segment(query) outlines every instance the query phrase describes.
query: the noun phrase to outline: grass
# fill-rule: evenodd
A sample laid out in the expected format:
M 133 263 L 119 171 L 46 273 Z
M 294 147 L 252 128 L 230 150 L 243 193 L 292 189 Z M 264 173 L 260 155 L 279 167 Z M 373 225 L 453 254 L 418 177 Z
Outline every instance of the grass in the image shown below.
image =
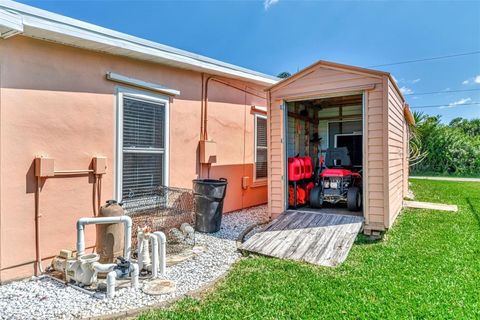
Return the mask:
M 476 173 L 476 174 L 472 173 L 468 174 L 464 173 L 451 173 L 445 172 L 425 171 L 413 171 L 410 176 L 417 176 L 438 177 L 444 177 L 465 178 L 480 178 L 480 173 Z
M 327 268 L 263 257 L 252 256 L 237 263 L 227 278 L 202 300 L 187 298 L 164 310 L 152 311 L 141 316 L 142 320 L 153 319 L 480 319 L 480 183 L 415 180 L 412 186 L 417 200 L 457 204 L 459 208 L 459 213 L 439 212 L 427 210 L 405 210 L 391 230 L 387 232 L 383 241 L 369 242 L 360 236 L 345 263 L 336 268 Z

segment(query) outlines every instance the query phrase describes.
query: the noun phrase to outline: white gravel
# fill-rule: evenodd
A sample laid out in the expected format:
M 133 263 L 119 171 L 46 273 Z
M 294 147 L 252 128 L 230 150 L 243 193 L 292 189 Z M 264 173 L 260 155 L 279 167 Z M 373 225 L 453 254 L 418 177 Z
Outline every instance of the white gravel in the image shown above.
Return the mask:
M 236 241 L 239 234 L 249 226 L 255 223 L 267 221 L 267 206 L 259 206 L 231 213 L 223 217 L 221 230 L 213 234 L 196 234 L 197 244 L 203 246 L 206 250 L 186 261 L 167 268 L 166 278 L 176 282 L 177 291 L 173 293 L 159 296 L 145 295 L 141 290 L 133 291 L 127 288 L 117 289 L 115 298 L 101 300 L 64 285 L 48 278 L 19 281 L 0 286 L 0 319 L 72 319 L 85 318 L 118 313 L 157 304 L 184 295 L 192 290 L 197 290 L 226 273 L 231 265 L 241 257 L 236 248 Z

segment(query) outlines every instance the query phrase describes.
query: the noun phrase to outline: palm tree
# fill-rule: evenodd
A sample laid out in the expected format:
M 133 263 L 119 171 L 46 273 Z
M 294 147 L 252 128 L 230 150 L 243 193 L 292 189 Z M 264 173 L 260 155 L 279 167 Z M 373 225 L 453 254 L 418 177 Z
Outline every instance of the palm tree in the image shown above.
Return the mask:
M 286 71 L 282 72 L 277 75 L 278 78 L 285 79 L 290 77 L 291 75 L 292 74 Z

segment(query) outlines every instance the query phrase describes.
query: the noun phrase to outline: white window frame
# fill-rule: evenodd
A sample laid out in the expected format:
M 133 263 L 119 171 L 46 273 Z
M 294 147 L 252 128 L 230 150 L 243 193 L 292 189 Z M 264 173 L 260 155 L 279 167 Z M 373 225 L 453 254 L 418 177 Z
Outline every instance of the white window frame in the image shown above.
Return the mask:
M 138 99 L 158 104 L 161 103 L 165 105 L 165 124 L 164 129 L 165 145 L 163 151 L 163 158 L 164 162 L 163 171 L 164 185 L 169 186 L 169 125 L 170 119 L 169 119 L 170 97 L 159 95 L 144 91 L 120 87 L 117 88 L 116 101 L 116 128 L 115 133 L 116 137 L 116 141 L 115 182 L 115 191 L 114 198 L 121 203 L 122 199 L 123 175 L 123 155 L 124 151 L 123 146 L 123 105 L 125 97 L 130 97 L 134 99 Z M 134 150 L 137 152 L 149 152 L 162 153 L 161 151 L 141 150 Z
M 254 178 L 254 182 L 259 181 L 266 181 L 268 178 L 268 160 L 267 163 L 267 176 L 265 177 L 257 178 L 256 173 L 257 153 L 257 119 L 260 118 L 267 120 L 267 116 L 259 114 L 255 114 L 254 117 L 254 170 L 253 174 Z M 268 141 L 267 143 L 267 147 L 264 148 L 267 150 L 267 159 L 268 157 Z M 268 139 L 268 128 L 267 130 L 267 141 Z

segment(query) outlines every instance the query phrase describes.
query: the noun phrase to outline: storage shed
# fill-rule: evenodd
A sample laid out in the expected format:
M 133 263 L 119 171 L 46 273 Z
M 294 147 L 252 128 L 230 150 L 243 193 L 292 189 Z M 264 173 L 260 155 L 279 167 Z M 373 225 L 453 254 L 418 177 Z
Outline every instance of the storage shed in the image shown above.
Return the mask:
M 288 158 L 309 156 L 313 160 L 316 176 L 321 172 L 325 151 L 334 148 L 347 148 L 351 161 L 350 167 L 362 176 L 361 198 L 363 210 L 354 214 L 364 216 L 364 232 L 383 231 L 391 227 L 402 208 L 404 198 L 408 191 L 408 154 L 409 124 L 413 124 L 413 118 L 405 99 L 392 76 L 385 72 L 324 61 L 320 61 L 268 88 L 268 160 L 269 176 L 268 187 L 269 211 L 272 219 L 288 209 L 307 209 L 292 203 L 292 187 L 288 177 Z M 308 201 L 304 206 L 308 208 Z

